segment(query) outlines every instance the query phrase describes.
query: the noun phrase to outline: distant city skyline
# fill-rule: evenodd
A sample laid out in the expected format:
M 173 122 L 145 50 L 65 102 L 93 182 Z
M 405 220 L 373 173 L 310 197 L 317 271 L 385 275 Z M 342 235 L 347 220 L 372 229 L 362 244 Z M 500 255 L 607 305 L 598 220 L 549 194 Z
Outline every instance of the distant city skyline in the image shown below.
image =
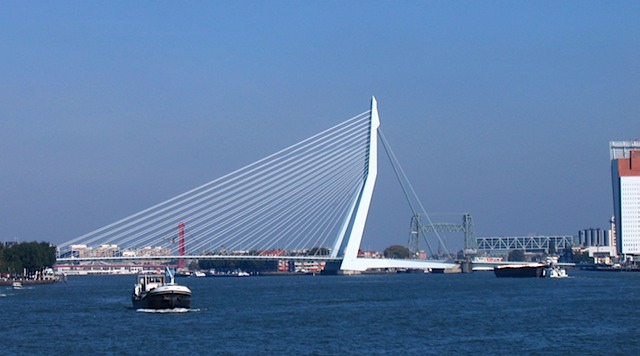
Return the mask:
M 0 241 L 45 241 L 60 244 L 233 171 L 365 111 L 372 95 L 378 99 L 382 129 L 426 209 L 437 221 L 444 213 L 473 214 L 477 236 L 576 234 L 589 226 L 606 228 L 613 211 L 611 176 L 606 147 L 610 141 L 640 138 L 640 21 L 640 3 L 587 1 L 545 2 L 426 2 L 308 3 L 218 2 L 208 3 L 106 2 L 76 3 L 36 1 L 5 3 L 0 14 L 1 43 L 0 138 Z M 380 171 L 362 247 L 379 250 L 393 244 L 407 244 L 411 214 L 385 156 L 380 152 Z M 463 246 L 459 236 L 452 249 Z

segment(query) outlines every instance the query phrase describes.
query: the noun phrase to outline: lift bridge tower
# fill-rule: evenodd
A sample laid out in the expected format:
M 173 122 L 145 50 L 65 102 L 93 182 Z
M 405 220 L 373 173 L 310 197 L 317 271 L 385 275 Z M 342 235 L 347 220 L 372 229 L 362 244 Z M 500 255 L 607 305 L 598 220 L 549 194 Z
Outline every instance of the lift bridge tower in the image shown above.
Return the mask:
M 440 234 L 449 233 L 463 233 L 464 239 L 464 255 L 466 256 L 475 254 L 477 251 L 475 230 L 472 215 L 469 213 L 464 213 L 462 217 L 462 224 L 452 223 L 435 223 L 423 224 L 420 213 L 412 216 L 410 225 L 409 244 L 409 250 L 416 256 L 421 250 L 420 241 L 423 240 L 431 256 L 442 255 L 441 247 L 446 255 L 450 255 L 446 245 Z M 439 242 L 436 250 L 433 249 L 427 237 L 428 232 L 435 234 Z

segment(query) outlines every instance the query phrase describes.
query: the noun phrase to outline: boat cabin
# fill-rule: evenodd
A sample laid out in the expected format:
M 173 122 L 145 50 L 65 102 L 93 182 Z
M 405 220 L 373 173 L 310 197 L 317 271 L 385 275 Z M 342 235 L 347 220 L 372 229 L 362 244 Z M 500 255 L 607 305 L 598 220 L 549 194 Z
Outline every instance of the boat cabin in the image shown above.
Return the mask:
M 147 292 L 153 289 L 165 284 L 165 276 L 158 274 L 146 274 L 138 276 L 138 283 L 141 287 L 142 291 L 146 291 Z

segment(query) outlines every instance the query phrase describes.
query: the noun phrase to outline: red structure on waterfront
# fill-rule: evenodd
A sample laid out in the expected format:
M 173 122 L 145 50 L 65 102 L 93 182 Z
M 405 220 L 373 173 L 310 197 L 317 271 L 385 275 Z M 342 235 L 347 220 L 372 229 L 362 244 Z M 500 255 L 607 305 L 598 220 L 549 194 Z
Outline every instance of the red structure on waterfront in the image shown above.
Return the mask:
M 179 230 L 179 231 L 178 252 L 180 256 L 184 256 L 185 254 L 185 241 L 184 237 L 185 225 L 183 222 L 180 222 L 178 226 Z M 178 269 L 182 269 L 183 267 L 184 260 L 180 259 L 179 258 L 178 265 Z

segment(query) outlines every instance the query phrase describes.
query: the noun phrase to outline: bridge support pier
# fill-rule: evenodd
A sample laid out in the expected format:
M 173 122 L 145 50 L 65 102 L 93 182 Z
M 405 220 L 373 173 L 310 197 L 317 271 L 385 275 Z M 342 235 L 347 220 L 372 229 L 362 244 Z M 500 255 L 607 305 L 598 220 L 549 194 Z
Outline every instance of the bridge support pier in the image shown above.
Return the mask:
M 461 268 L 461 272 L 464 273 L 472 273 L 473 271 L 473 265 L 471 261 L 461 261 L 460 263 L 459 261 Z
M 361 274 L 361 271 L 342 269 L 342 261 L 328 261 L 325 265 L 324 269 L 322 270 L 322 274 L 325 275 L 352 275 Z

